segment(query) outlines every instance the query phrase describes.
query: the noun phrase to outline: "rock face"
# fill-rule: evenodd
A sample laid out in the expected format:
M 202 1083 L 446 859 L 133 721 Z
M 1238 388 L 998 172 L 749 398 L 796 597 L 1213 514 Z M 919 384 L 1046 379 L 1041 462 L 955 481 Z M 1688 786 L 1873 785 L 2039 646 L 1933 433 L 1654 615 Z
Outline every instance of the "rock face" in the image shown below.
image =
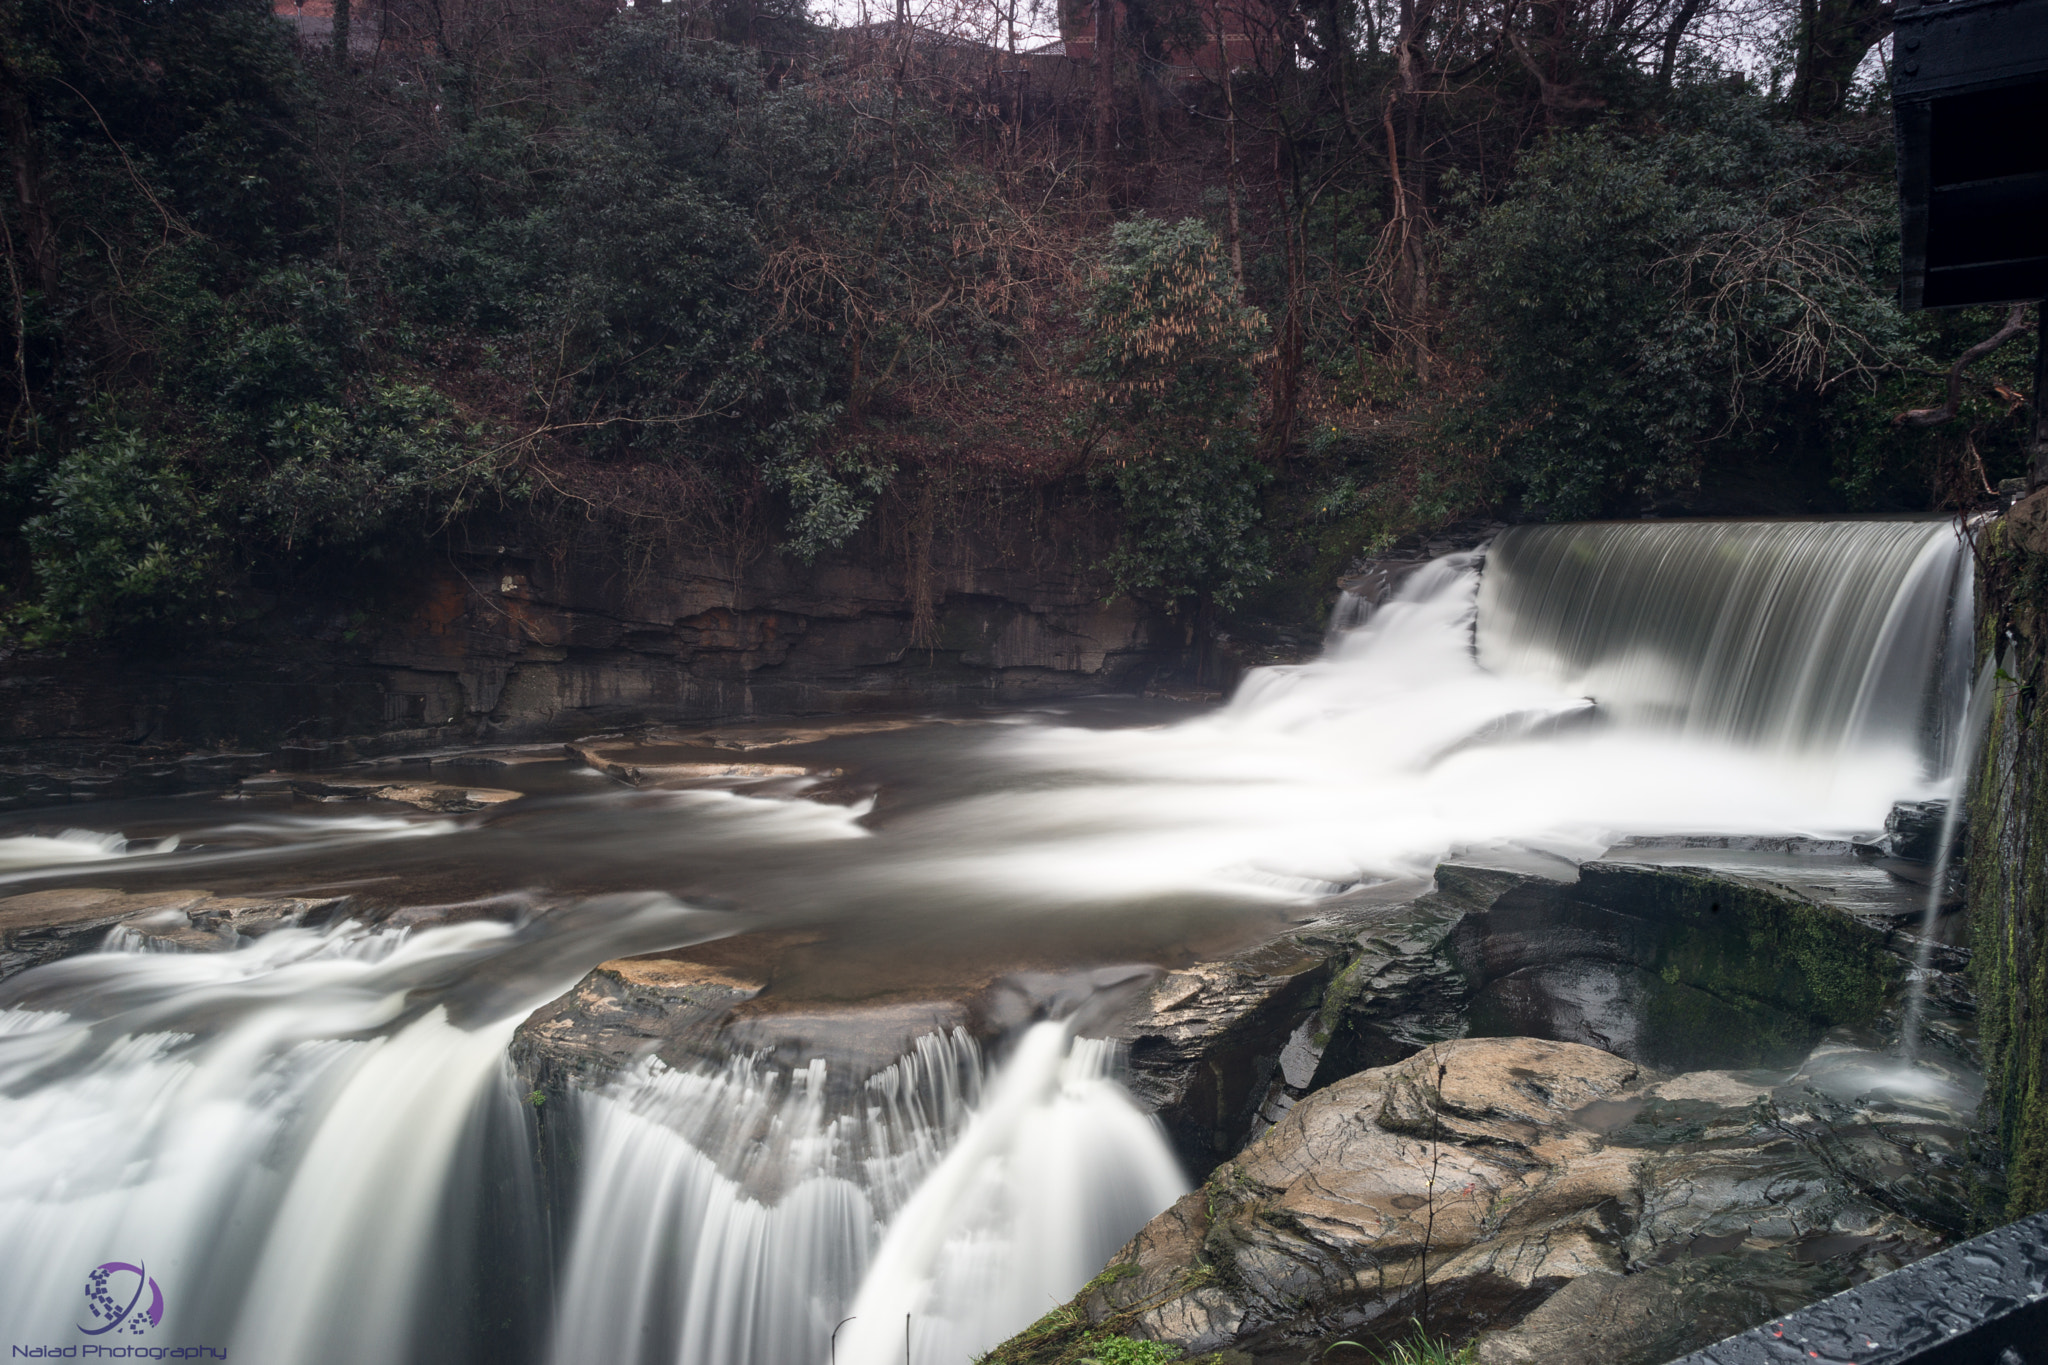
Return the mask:
M 1985 1143 L 2001 1154 L 2006 1173 L 2004 1213 L 2010 1217 L 2048 1209 L 2048 976 L 2041 965 L 2048 959 L 2048 744 L 2048 721 L 2037 700 L 2048 681 L 2048 609 L 2044 609 L 2042 583 L 2048 580 L 2048 494 L 2036 491 L 1979 536 L 1979 641 L 1999 651 L 1988 717 L 1965 807 L 1972 836 L 1968 853 L 1968 916 L 1988 1088 L 1983 1118 Z
M 1881 934 L 1851 917 L 1778 886 L 1698 869 L 1589 862 L 1574 886 L 1528 881 L 1507 890 L 1459 923 L 1454 950 L 1474 987 L 1472 1033 L 1525 1034 L 1589 1043 L 1637 1060 L 1674 1070 L 1709 1065 L 1783 1066 L 1803 1055 L 1828 1026 L 1874 1020 L 1904 968 Z
M 341 899 L 222 897 L 198 889 L 127 893 L 110 889 L 62 888 L 0 897 L 0 979 L 74 954 L 99 949 L 110 931 L 119 930 L 138 937 L 145 946 L 184 951 L 218 951 L 230 948 L 243 937 L 258 935 L 284 924 L 325 923 L 345 902 Z
M 1004 1365 L 1078 1360 L 1107 1332 L 1174 1343 L 1190 1355 L 1275 1362 L 1318 1360 L 1339 1341 L 1399 1338 L 1425 1313 L 1432 1332 L 1459 1339 L 1481 1331 L 1480 1359 L 1490 1365 L 1585 1358 L 1611 1365 L 1651 1365 L 1931 1250 L 1942 1231 L 1913 1216 L 1878 1172 L 1906 1149 L 1959 1147 L 1968 1095 L 1871 1098 L 1872 1054 L 1835 1042 L 1789 1076 L 1720 1071 L 1665 1076 L 1596 1048 L 1534 1039 L 1485 1038 L 1439 1043 L 1398 1064 L 1364 1071 L 1312 1093 L 1198 1189 L 1148 1225 L 1071 1305 L 1004 1346 L 991 1359 Z M 1890 1123 L 1842 1136 L 1847 1108 L 1885 1106 Z
M 1115 594 L 1102 565 L 1112 547 L 1109 529 L 1087 508 L 1032 503 L 921 537 L 922 550 L 907 559 L 904 528 L 871 526 L 845 548 L 808 567 L 763 544 L 674 543 L 625 572 L 616 527 L 471 524 L 460 543 L 424 563 L 413 580 L 380 586 L 378 610 L 275 617 L 263 637 L 220 642 L 180 659 L 145 661 L 0 654 L 0 804 L 217 786 L 268 767 L 302 770 L 377 752 L 524 735 L 566 738 L 629 723 L 907 709 L 1137 687 L 1180 664 L 1187 642 L 1163 609 Z M 191 754 L 229 744 L 252 754 Z
M 1235 1150 L 1271 1103 L 1275 1075 L 1305 1089 L 1317 1063 L 1298 1035 L 1312 1015 L 1325 987 L 1344 957 L 1344 943 L 1325 934 L 1282 938 L 1225 961 L 1198 964 L 1160 976 L 1120 1023 L 1116 1033 L 1128 1043 L 1129 1089 L 1141 1105 L 1158 1115 L 1184 1167 L 1199 1174 Z

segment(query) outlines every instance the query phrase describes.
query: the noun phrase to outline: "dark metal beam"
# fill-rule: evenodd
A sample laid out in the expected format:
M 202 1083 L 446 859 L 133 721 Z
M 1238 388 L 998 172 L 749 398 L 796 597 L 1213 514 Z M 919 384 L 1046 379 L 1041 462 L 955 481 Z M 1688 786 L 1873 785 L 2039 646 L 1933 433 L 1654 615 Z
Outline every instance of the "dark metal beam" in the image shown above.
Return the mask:
M 2036 1214 L 1946 1249 L 1892 1273 L 1684 1357 L 1672 1365 L 1923 1365 L 2048 1365 L 2048 1214 Z

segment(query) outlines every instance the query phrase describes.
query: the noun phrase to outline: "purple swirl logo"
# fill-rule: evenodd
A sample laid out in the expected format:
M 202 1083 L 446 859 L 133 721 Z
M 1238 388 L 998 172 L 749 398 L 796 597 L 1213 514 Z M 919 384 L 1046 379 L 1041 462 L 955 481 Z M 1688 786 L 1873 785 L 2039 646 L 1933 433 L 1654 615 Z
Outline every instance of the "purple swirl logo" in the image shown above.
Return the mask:
M 91 1315 L 100 1325 L 94 1326 L 79 1325 L 79 1330 L 89 1336 L 98 1336 L 123 1330 L 132 1335 L 141 1335 L 160 1324 L 165 1310 L 164 1296 L 156 1281 L 148 1277 L 144 1267 L 123 1262 L 109 1262 L 98 1266 L 90 1273 L 85 1290 Z M 137 1312 L 146 1287 L 150 1296 L 147 1308 Z M 131 1293 L 126 1280 L 127 1276 L 135 1277 Z

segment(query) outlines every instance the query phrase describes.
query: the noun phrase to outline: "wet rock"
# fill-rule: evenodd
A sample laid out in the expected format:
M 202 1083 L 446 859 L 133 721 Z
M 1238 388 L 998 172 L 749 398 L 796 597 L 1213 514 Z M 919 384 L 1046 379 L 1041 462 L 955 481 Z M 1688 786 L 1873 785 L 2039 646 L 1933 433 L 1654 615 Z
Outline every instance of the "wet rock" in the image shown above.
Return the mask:
M 1907 1198 L 1906 1151 L 1958 1150 L 1970 1100 L 1966 1086 L 1946 1092 L 1941 1071 L 1913 1078 L 1845 1036 L 1833 1038 L 1791 1074 L 1712 1070 L 1667 1077 L 1595 1048 L 1533 1039 L 1468 1039 L 1437 1044 L 1395 1065 L 1364 1071 L 1312 1093 L 1198 1189 L 1148 1225 L 1070 1307 L 1076 1333 L 1111 1331 L 1171 1343 L 1192 1355 L 1228 1349 L 1271 1362 L 1319 1359 L 1336 1340 L 1385 1341 L 1402 1336 L 1425 1310 L 1432 1332 L 1461 1340 L 1480 1332 L 1481 1360 L 1494 1365 L 1586 1358 L 1612 1365 L 1651 1365 L 1928 1253 L 1946 1233 Z M 1006 1363 L 1064 1360 L 1057 1335 L 996 1353 Z
M 383 800 L 437 813 L 460 813 L 478 810 L 520 799 L 522 793 L 504 789 L 418 781 L 393 781 L 387 778 L 354 778 L 329 774 L 318 776 L 272 772 L 243 779 L 238 788 L 242 796 L 289 795 L 323 801 Z
M 1898 858 L 1929 864 L 1937 862 L 1949 803 L 1945 799 L 1896 803 L 1887 815 L 1885 826 L 1891 853 Z
M 2034 555 L 2048 555 L 2048 492 L 2038 490 L 2016 501 L 2006 515 L 2004 522 L 2005 534 L 2021 549 Z
M 1314 1044 L 1318 1045 L 1317 1067 L 1306 1089 L 1318 1088 L 1359 1070 L 1395 1063 L 1423 1046 L 1464 1034 L 1471 991 L 1470 979 L 1455 958 L 1452 936 L 1467 915 L 1483 909 L 1505 891 L 1536 879 L 1517 873 L 1447 864 L 1437 870 L 1433 892 L 1365 917 L 1355 938 L 1357 952 L 1335 979 L 1319 1006 Z
M 1455 933 L 1454 952 L 1474 988 L 1470 1027 L 1474 1034 L 1529 1034 L 1592 1044 L 1670 1070 L 1715 1066 L 1786 1066 L 1805 1054 L 1828 1027 L 1876 1020 L 1907 966 L 1877 929 L 1777 884 L 1708 869 L 1598 862 L 1585 864 L 1573 886 L 1524 878 L 1464 917 Z
M 1623 1205 L 1634 1184 L 1628 1158 L 1608 1155 L 1598 1135 L 1570 1120 L 1575 1109 L 1626 1092 L 1643 1077 L 1639 1066 L 1574 1044 L 1518 1039 L 1449 1042 L 1394 1066 L 1358 1073 L 1308 1097 L 1198 1190 L 1147 1226 L 1110 1264 L 1111 1272 L 1077 1306 L 1091 1323 L 1180 1346 L 1190 1354 L 1237 1348 L 1262 1359 L 1378 1323 L 1403 1327 L 1418 1310 L 1426 1266 L 1432 1326 L 1441 1331 L 1517 1321 L 1569 1278 L 1622 1265 Z
M 1727 877 L 1762 884 L 1823 905 L 1862 923 L 1882 936 L 1917 930 L 1925 918 L 1929 872 L 1926 866 L 1890 855 L 1888 839 L 1860 841 L 1724 836 L 1630 839 L 1608 851 L 1600 862 L 1660 866 L 1704 876 Z
M 565 750 L 595 770 L 636 787 L 765 781 L 775 779 L 839 776 L 840 769 L 813 769 L 800 765 L 690 761 L 691 746 L 634 742 L 614 745 L 570 744 Z
M 173 950 L 215 951 L 233 947 L 243 936 L 255 936 L 282 925 L 326 922 L 345 904 L 344 898 L 282 898 L 218 896 L 195 889 L 127 893 L 101 888 L 59 888 L 0 898 L 0 978 L 74 954 L 99 950 L 111 931 L 131 934 L 150 946 Z
M 560 1092 L 572 1083 L 590 1086 L 649 1053 L 664 1054 L 672 1064 L 688 1065 L 695 1057 L 680 1047 L 685 1038 L 722 1020 L 734 1007 L 757 996 L 772 981 L 777 960 L 792 947 L 816 940 L 812 935 L 767 932 L 741 934 L 675 951 L 614 960 L 600 964 L 564 995 L 540 1008 L 521 1025 L 512 1044 L 512 1056 L 530 1090 Z
M 1128 1045 L 1128 1086 L 1138 1103 L 1157 1114 L 1185 1168 L 1202 1173 L 1238 1147 L 1252 1126 L 1290 1037 L 1313 1013 L 1324 987 L 1340 964 L 1340 950 L 1289 939 L 1269 943 L 1225 961 L 1197 964 L 1159 977 L 1114 1030 Z
M 1517 1328 L 1484 1339 L 1477 1352 L 1478 1365 L 1548 1365 L 1575 1360 L 1597 1360 L 1603 1365 L 1659 1365 L 1700 1345 L 1743 1330 L 1847 1287 L 1847 1281 L 1835 1267 L 1805 1264 L 1779 1256 L 1735 1254 L 1686 1260 L 1626 1275 L 1601 1270 L 1575 1279 L 1533 1311 Z

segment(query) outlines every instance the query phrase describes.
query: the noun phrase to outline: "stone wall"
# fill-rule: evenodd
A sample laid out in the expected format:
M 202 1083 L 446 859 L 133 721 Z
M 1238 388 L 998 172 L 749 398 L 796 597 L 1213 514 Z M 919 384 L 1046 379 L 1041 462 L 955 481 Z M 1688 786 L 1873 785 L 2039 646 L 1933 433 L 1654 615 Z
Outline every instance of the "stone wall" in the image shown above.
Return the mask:
M 1969 796 L 1968 903 L 1987 1089 L 1981 1117 L 1984 1134 L 2005 1166 L 2002 1215 L 2015 1217 L 2048 1208 L 2048 714 L 2041 705 L 2048 644 L 2048 490 L 2023 500 L 1979 535 L 1979 648 L 1997 652 L 1999 665 L 1992 705 Z M 1998 1222 L 2000 1196 L 1994 1192 L 1987 1217 Z
M 1083 506 L 1014 499 L 923 539 L 880 521 L 842 551 L 807 567 L 758 540 L 737 549 L 703 544 L 626 548 L 618 529 L 597 521 L 552 526 L 480 519 L 456 531 L 400 583 L 377 590 L 375 606 L 287 602 L 236 635 L 174 654 L 22 653 L 0 659 L 0 803 L 17 804 L 204 785 L 233 769 L 316 766 L 370 752 L 481 741 L 566 737 L 634 723 L 1006 703 L 1093 691 L 1138 689 L 1180 665 L 1187 641 L 1164 607 L 1115 595 L 1099 566 L 1110 549 L 1110 531 Z

